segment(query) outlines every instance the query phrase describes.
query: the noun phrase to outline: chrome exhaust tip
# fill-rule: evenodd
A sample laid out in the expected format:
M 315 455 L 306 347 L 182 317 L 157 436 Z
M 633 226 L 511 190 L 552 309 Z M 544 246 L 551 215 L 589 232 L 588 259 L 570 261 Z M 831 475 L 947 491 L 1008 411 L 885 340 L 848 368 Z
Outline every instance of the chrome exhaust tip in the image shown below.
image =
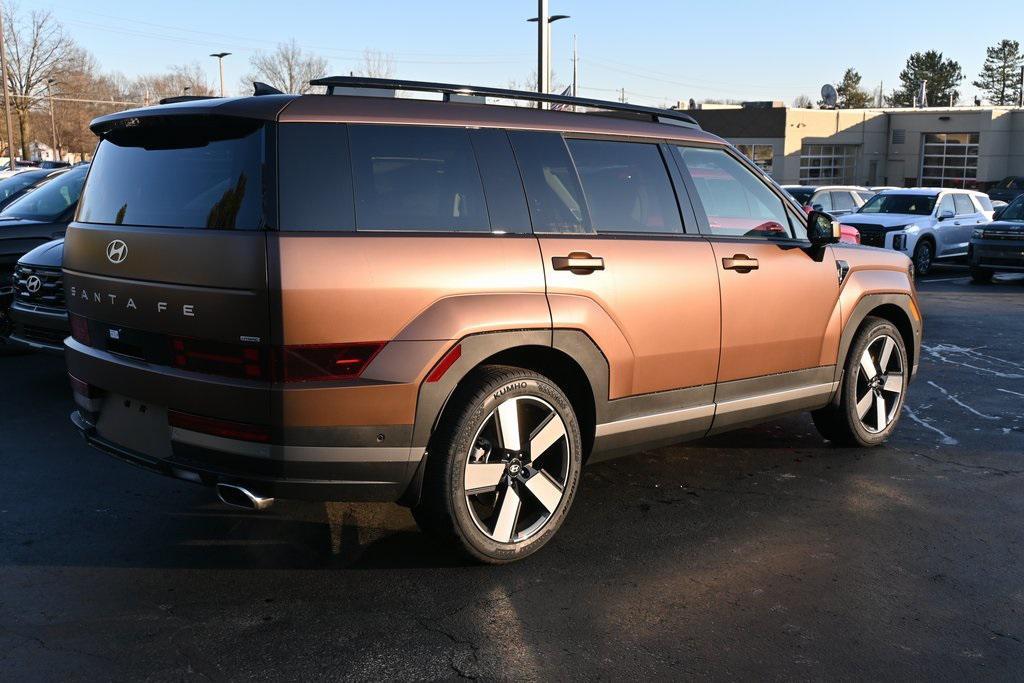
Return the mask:
M 229 506 L 241 508 L 256 511 L 265 510 L 275 503 L 275 498 L 270 498 L 260 497 L 243 487 L 231 484 L 221 483 L 216 484 L 216 490 L 219 500 Z

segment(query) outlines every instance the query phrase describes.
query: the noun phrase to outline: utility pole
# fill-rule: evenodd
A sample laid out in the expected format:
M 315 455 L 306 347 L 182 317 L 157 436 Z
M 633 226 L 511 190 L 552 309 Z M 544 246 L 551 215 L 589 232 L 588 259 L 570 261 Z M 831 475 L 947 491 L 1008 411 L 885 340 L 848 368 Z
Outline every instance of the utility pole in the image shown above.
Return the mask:
M 47 78 L 46 84 L 49 103 L 49 111 L 51 123 L 52 143 L 52 150 L 54 161 L 59 161 L 60 157 L 55 120 L 52 92 L 51 85 L 56 82 L 54 78 Z
M 224 77 L 223 62 L 223 58 L 231 54 L 228 52 L 221 52 L 219 53 L 213 53 L 209 55 L 218 59 L 219 64 L 220 86 L 220 96 L 225 97 Z
M 538 31 L 538 63 L 537 68 L 538 92 L 546 94 L 549 90 L 549 56 L 548 52 L 550 31 L 549 19 L 549 5 L 548 0 L 538 0 L 538 15 L 537 19 Z M 544 103 L 539 103 L 541 108 L 546 108 Z
M 1024 108 L 1024 66 L 1021 67 L 1020 84 L 1020 90 L 1018 100 L 1018 107 Z
M 626 103 L 626 98 L 625 91 L 624 87 L 620 89 L 620 96 L 619 101 L 622 103 Z
M 3 7 L 2 0 L 0 0 L 0 69 L 3 82 L 4 103 L 7 129 L 9 160 L 9 166 L 11 171 L 15 170 L 14 140 L 10 104 L 9 84 L 8 77 L 7 56 L 4 38 L 5 28 Z
M 577 37 L 574 33 L 573 37 L 572 78 L 572 97 L 578 97 L 578 46 Z

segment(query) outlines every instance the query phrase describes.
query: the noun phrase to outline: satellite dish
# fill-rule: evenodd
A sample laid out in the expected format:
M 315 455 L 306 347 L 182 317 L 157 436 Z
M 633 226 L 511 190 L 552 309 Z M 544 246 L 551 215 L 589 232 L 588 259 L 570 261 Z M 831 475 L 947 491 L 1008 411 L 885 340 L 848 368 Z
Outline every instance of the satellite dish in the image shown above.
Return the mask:
M 830 109 L 836 106 L 838 99 L 838 93 L 836 89 L 833 85 L 827 83 L 821 87 L 821 96 L 824 107 Z

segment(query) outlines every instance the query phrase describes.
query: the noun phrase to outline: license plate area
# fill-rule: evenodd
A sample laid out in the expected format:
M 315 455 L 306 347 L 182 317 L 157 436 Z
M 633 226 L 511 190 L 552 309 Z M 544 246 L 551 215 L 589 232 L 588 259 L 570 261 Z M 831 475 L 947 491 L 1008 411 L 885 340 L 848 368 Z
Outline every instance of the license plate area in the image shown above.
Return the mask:
M 104 439 L 127 449 L 152 457 L 164 459 L 171 457 L 170 429 L 167 419 L 167 411 L 165 407 L 148 404 L 126 396 L 115 394 L 107 394 L 104 399 L 96 425 L 97 434 Z

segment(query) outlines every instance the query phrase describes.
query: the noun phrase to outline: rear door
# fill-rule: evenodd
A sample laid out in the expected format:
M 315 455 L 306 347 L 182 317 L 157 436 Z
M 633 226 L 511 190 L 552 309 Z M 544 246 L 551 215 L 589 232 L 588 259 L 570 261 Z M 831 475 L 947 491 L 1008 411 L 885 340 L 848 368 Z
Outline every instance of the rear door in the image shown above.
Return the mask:
M 255 378 L 265 369 L 243 361 L 242 346 L 265 343 L 268 336 L 268 284 L 265 231 L 274 221 L 274 193 L 263 190 L 273 186 L 272 139 L 268 122 L 254 119 L 183 115 L 140 119 L 107 133 L 97 149 L 75 221 L 68 230 L 64 261 L 66 295 L 70 313 L 87 321 L 92 346 L 138 360 L 203 372 L 209 362 L 241 378 Z
M 548 294 L 555 326 L 575 326 L 573 319 L 581 298 L 594 302 L 615 332 L 608 332 L 595 324 L 586 330 L 609 356 L 608 335 L 617 334 L 627 341 L 629 358 L 610 358 L 609 398 L 613 399 L 691 387 L 707 387 L 706 396 L 692 396 L 694 401 L 709 404 L 717 372 L 720 320 L 718 283 L 711 248 L 696 232 L 693 219 L 683 220 L 665 155 L 668 151 L 654 143 L 602 139 L 564 138 L 557 133 L 511 132 L 544 262 Z
M 839 287 L 834 257 L 830 249 L 810 250 L 799 216 L 751 168 L 721 148 L 679 146 L 674 148 L 687 180 L 701 226 L 713 248 L 721 285 L 722 307 L 722 347 L 719 383 L 811 369 L 835 363 L 836 345 L 829 341 L 829 325 L 837 305 Z
M 950 255 L 966 254 L 973 230 L 976 226 L 985 222 L 986 218 L 977 208 L 969 195 L 965 193 L 955 193 L 953 197 L 956 215 L 953 221 L 953 242 L 950 246 Z

